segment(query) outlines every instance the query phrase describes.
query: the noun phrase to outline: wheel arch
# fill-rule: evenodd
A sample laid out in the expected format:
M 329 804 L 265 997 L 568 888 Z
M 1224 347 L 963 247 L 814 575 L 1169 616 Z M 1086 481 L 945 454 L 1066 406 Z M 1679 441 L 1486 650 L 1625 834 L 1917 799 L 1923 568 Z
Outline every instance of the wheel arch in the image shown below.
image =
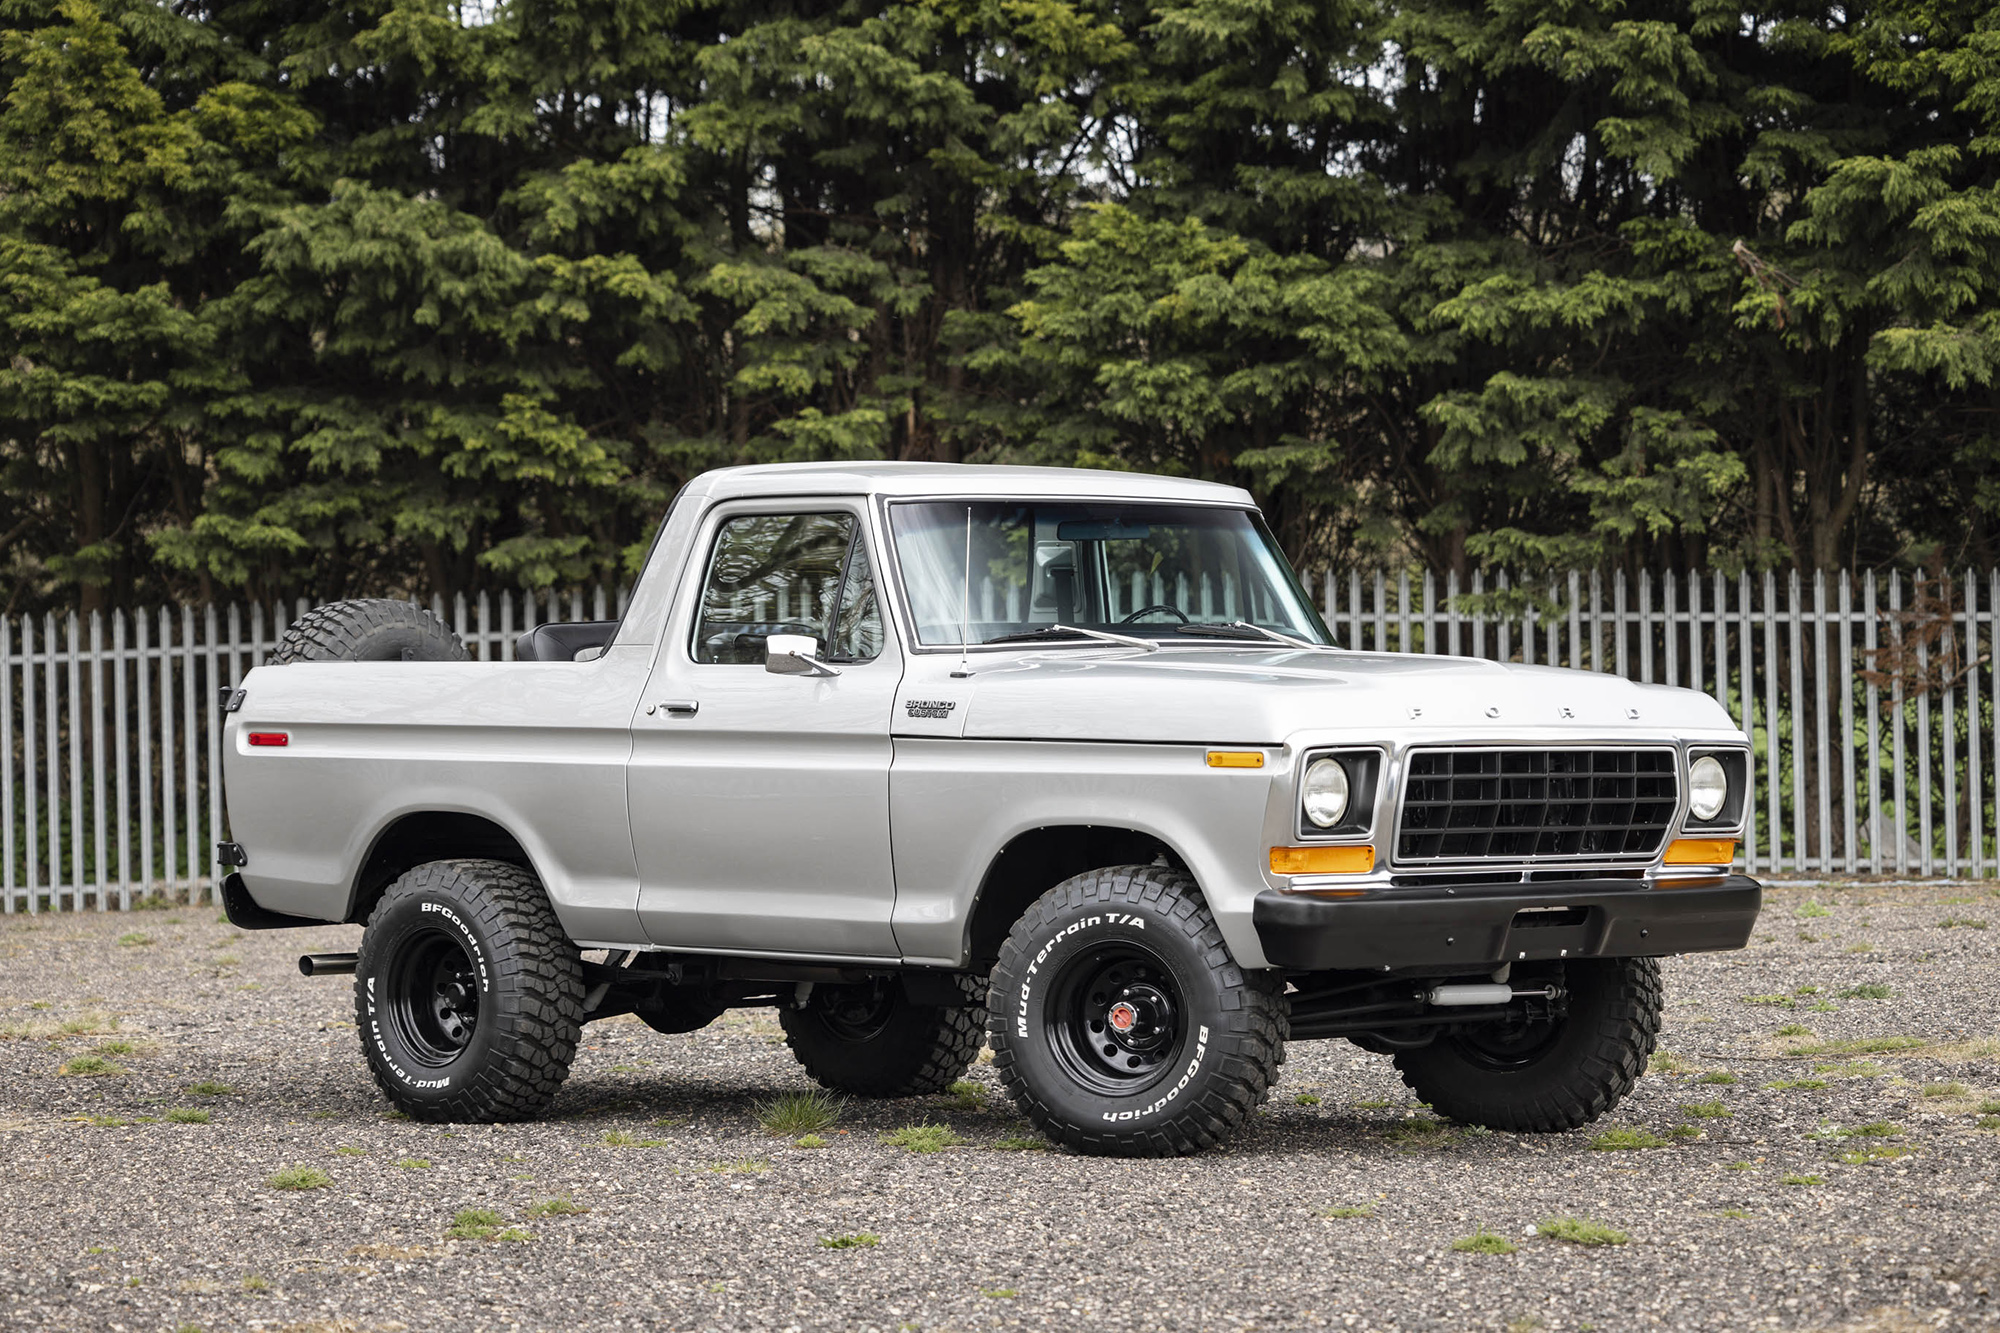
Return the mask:
M 1041 894 L 1077 874 L 1116 865 L 1149 864 L 1160 861 L 1193 875 L 1185 856 L 1164 838 L 1145 830 L 1113 824 L 1064 823 L 1039 826 L 1016 833 L 991 859 L 981 880 L 967 924 L 967 955 L 974 970 L 989 970 L 1014 923 Z
M 490 859 L 516 865 L 535 875 L 546 891 L 546 880 L 519 838 L 499 822 L 485 815 L 461 810 L 429 809 L 405 812 L 389 822 L 376 835 L 354 878 L 344 922 L 363 924 L 388 886 L 405 872 L 427 862 L 463 858 Z

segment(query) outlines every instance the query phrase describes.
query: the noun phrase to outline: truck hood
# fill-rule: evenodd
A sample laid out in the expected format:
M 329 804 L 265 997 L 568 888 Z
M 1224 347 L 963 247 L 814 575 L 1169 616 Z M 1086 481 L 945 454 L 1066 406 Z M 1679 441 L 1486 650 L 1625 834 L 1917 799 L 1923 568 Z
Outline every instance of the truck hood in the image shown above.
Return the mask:
M 967 738 L 1062 738 L 1213 744 L 1277 745 L 1299 732 L 1450 733 L 1475 739 L 1558 729 L 1578 736 L 1738 732 L 1717 701 L 1694 690 L 1638 683 L 1607 674 L 1458 657 L 1264 649 L 1171 647 L 1152 653 L 1123 649 L 1068 649 L 979 664 L 970 682 L 964 733 Z

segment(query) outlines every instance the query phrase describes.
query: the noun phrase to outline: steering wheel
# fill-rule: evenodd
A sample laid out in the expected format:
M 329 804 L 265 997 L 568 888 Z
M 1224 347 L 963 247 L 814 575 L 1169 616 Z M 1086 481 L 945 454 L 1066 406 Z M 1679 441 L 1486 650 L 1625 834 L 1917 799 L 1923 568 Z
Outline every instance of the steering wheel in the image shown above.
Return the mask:
M 1191 623 L 1189 617 L 1176 607 L 1166 604 L 1153 604 L 1138 609 L 1121 619 L 1119 624 L 1129 624 L 1149 614 L 1163 612 L 1174 616 L 1183 624 Z

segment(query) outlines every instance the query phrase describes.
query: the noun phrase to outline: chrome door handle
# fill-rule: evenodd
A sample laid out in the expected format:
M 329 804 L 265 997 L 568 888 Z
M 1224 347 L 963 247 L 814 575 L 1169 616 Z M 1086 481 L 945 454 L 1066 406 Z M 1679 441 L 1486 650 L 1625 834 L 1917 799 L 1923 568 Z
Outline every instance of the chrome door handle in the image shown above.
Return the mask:
M 693 700 L 669 700 L 656 703 L 647 707 L 646 714 L 651 716 L 658 712 L 679 716 L 692 716 L 698 712 L 698 702 Z

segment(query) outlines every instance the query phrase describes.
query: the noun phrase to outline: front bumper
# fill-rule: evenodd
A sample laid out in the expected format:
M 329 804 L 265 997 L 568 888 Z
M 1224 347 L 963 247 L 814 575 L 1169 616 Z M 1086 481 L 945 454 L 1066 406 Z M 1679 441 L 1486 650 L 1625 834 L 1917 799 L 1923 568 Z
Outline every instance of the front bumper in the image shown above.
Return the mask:
M 1253 900 L 1253 921 L 1266 957 L 1275 966 L 1297 970 L 1356 969 L 1376 970 L 1463 964 L 1469 972 L 1506 962 L 1563 958 L 1660 956 L 1741 948 L 1747 943 L 1761 906 L 1761 885 L 1747 876 L 1733 876 L 1680 886 L 1658 887 L 1647 881 L 1607 879 L 1529 886 L 1520 883 L 1370 890 L 1355 898 L 1327 898 L 1265 890 Z

